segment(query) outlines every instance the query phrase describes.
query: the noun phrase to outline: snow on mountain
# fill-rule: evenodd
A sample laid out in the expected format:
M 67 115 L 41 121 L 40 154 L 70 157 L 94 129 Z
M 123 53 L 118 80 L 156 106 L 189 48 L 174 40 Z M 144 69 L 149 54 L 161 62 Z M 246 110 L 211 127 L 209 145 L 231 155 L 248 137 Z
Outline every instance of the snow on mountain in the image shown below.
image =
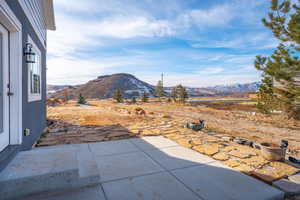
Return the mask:
M 150 96 L 155 96 L 155 87 L 145 82 L 138 79 L 134 76 L 130 74 L 122 73 L 118 74 L 100 76 L 95 79 L 88 82 L 84 84 L 75 86 L 54 86 L 52 85 L 48 87 L 50 92 L 47 94 L 51 97 L 62 98 L 66 93 L 66 91 L 61 90 L 67 88 L 69 97 L 75 99 L 81 94 L 87 98 L 112 98 L 116 89 L 120 89 L 122 91 L 124 98 L 130 98 L 134 96 L 136 97 L 141 96 L 145 91 Z M 224 85 L 220 85 L 212 87 L 198 88 L 186 87 L 190 97 L 191 96 L 217 96 L 241 93 L 255 92 L 258 88 L 260 84 L 259 82 L 254 82 L 252 83 L 242 84 Z M 174 87 L 165 87 L 166 94 L 170 94 Z

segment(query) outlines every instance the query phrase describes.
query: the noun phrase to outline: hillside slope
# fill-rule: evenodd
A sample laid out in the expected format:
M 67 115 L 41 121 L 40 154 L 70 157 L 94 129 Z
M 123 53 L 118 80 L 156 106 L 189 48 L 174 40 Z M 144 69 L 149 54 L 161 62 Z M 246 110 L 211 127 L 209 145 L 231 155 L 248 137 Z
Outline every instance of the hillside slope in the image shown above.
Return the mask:
M 97 98 L 104 99 L 113 97 L 113 95 L 116 89 L 121 89 L 122 93 L 125 98 L 130 98 L 134 96 L 138 97 L 145 92 L 150 96 L 154 96 L 155 92 L 155 87 L 145 82 L 138 79 L 134 76 L 130 74 L 122 73 L 117 74 L 101 76 L 84 84 L 75 86 L 54 86 L 52 85 L 48 87 L 48 96 L 56 98 L 64 98 L 67 90 L 68 96 L 71 99 L 75 99 L 81 94 L 87 98 Z M 242 94 L 251 92 L 255 92 L 259 86 L 259 82 L 255 82 L 251 83 L 244 84 L 224 85 L 220 85 L 212 87 L 208 87 L 198 88 L 186 87 L 190 97 L 203 96 L 222 96 L 234 94 Z M 170 94 L 173 88 L 174 87 L 164 87 L 165 91 Z
M 110 75 L 100 76 L 96 79 L 90 81 L 85 84 L 77 86 L 73 88 L 68 88 L 69 98 L 73 99 L 78 97 L 80 93 L 86 98 L 111 98 L 113 95 L 115 90 L 119 88 L 122 92 L 124 97 L 127 98 L 134 96 L 138 96 L 146 92 L 150 95 L 154 95 L 154 87 L 149 84 L 138 79 L 134 76 L 130 74 L 121 73 L 117 74 Z M 59 98 L 64 96 L 64 92 L 61 90 L 49 96 Z

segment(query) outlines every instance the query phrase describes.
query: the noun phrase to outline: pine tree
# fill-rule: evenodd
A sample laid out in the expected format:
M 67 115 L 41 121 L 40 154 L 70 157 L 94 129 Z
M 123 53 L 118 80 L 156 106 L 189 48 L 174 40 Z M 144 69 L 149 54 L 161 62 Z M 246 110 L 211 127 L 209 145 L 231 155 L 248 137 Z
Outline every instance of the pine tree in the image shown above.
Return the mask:
M 165 93 L 163 88 L 163 84 L 162 81 L 158 81 L 158 83 L 155 89 L 155 94 L 159 99 L 164 96 L 164 92 Z
M 268 114 L 272 111 L 278 109 L 279 105 L 278 106 L 278 102 L 274 93 L 273 81 L 272 80 L 270 77 L 264 77 L 262 81 L 262 83 L 260 87 L 257 95 L 257 99 L 258 103 L 257 104 L 257 108 L 263 113 Z
M 144 92 L 142 98 L 142 102 L 148 102 L 149 98 L 148 93 L 146 92 Z
M 133 96 L 131 100 L 132 105 L 133 104 L 136 104 L 137 103 L 136 99 L 137 98 Z
M 297 56 L 300 52 L 300 0 L 292 4 L 290 0 L 272 0 L 271 5 L 271 10 L 268 15 L 268 19 L 263 19 L 262 21 L 265 26 L 272 30 L 275 37 L 281 42 L 277 48 L 270 57 L 257 56 L 255 63 L 255 67 L 262 72 L 262 84 L 258 93 L 259 98 L 258 107 L 265 111 L 269 112 L 274 106 L 278 109 L 280 109 L 290 118 L 300 119 L 300 87 L 296 83 L 294 79 L 296 74 L 300 72 L 300 61 Z M 275 105 L 270 105 L 269 101 L 276 101 Z
M 176 101 L 177 103 L 177 94 L 176 87 L 174 87 L 171 92 L 171 97 L 175 103 Z
M 123 102 L 123 99 L 121 90 L 119 88 L 117 89 L 116 89 L 114 93 L 114 97 L 113 98 L 119 103 Z
M 77 103 L 80 104 L 86 104 L 86 101 L 84 95 L 83 97 L 81 93 L 80 92 Z
M 182 103 L 184 103 L 188 97 L 188 93 L 186 89 L 186 88 L 181 85 L 179 85 L 176 87 L 176 91 L 179 98 L 179 101 Z

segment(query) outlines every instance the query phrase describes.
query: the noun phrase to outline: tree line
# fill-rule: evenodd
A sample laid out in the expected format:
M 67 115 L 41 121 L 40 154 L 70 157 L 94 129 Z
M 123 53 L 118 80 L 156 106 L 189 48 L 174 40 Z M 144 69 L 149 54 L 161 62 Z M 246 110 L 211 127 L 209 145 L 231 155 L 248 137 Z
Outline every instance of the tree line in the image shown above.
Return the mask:
M 184 87 L 180 84 L 173 88 L 170 94 L 165 91 L 163 87 L 162 81 L 158 81 L 158 83 L 155 88 L 154 96 L 158 98 L 160 102 L 162 99 L 163 98 L 167 98 L 168 102 L 179 102 L 184 103 L 189 98 L 188 93 L 185 87 Z M 123 94 L 122 93 L 121 89 L 117 88 L 114 93 L 113 98 L 116 102 L 120 103 L 124 102 Z M 141 96 L 133 96 L 131 99 L 131 103 L 135 103 L 137 102 L 137 98 L 141 97 L 140 98 L 142 102 L 148 102 L 149 100 L 149 95 L 147 92 L 143 92 Z

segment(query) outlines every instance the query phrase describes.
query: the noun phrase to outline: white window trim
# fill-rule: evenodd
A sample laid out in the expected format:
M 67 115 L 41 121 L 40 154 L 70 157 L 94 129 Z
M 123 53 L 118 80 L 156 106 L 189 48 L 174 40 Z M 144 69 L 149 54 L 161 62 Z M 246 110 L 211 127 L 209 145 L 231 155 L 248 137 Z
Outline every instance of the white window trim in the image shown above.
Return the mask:
M 22 45 L 22 25 L 5 1 L 0 0 L 0 22 L 9 30 L 10 38 L 10 70 L 11 70 L 10 74 L 10 78 L 11 90 L 14 94 L 10 99 L 10 145 L 22 144 L 23 128 L 22 120 L 23 118 L 22 108 L 23 104 L 22 99 L 22 78 L 23 68 L 22 59 L 23 53 L 22 55 L 23 50 Z
M 32 94 L 31 91 L 31 84 L 30 80 L 31 80 L 29 68 L 29 66 L 30 65 L 26 64 L 28 73 L 28 101 L 31 102 L 38 101 L 42 100 L 42 68 L 42 56 L 41 51 L 36 44 L 29 35 L 28 38 L 28 42 L 33 45 L 33 49 L 35 53 L 39 56 L 40 60 L 40 71 L 39 69 L 40 75 L 40 94 Z

